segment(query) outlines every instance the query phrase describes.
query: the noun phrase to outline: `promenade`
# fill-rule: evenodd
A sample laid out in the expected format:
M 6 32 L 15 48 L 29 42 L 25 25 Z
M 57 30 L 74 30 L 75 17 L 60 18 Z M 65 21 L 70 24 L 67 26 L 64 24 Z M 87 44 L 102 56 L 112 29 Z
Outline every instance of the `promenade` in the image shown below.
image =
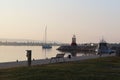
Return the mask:
M 73 57 L 70 59 L 66 57 L 65 58 L 65 62 L 76 61 L 84 60 L 89 59 L 93 59 L 97 58 L 102 57 L 115 56 L 115 54 L 110 54 L 112 55 L 106 54 L 101 55 L 103 56 L 95 55 L 89 55 L 85 56 Z M 23 67 L 27 66 L 27 61 L 20 61 L 18 62 L 12 62 L 0 63 L 0 69 L 4 69 L 18 67 Z M 56 63 L 55 61 L 51 61 L 53 62 L 51 63 L 50 62 L 51 59 L 43 59 L 39 60 L 35 60 L 31 62 L 33 63 L 30 65 L 38 65 L 49 64 Z M 61 60 L 62 62 L 62 59 Z

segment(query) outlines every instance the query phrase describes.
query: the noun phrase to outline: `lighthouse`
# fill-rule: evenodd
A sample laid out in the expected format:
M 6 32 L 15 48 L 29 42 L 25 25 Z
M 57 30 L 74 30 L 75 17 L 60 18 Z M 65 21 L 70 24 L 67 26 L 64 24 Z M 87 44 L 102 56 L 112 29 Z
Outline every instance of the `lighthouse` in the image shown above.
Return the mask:
M 77 46 L 76 41 L 76 36 L 74 35 L 73 34 L 71 46 Z

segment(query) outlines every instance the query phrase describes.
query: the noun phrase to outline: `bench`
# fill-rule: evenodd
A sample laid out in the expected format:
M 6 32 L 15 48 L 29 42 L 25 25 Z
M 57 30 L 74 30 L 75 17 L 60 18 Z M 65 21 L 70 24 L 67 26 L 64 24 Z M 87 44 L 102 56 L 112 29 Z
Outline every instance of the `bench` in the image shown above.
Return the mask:
M 66 61 L 64 59 L 64 55 L 66 54 L 61 53 L 63 54 L 56 54 L 56 57 L 52 57 L 50 61 L 50 64 L 53 60 L 57 62 Z

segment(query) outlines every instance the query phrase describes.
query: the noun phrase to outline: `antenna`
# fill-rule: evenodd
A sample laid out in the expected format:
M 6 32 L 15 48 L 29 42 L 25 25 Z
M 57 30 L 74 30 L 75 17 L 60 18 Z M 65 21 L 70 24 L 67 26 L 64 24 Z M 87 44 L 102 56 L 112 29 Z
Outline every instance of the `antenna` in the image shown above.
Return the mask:
M 101 43 L 102 42 L 106 42 L 103 36 L 102 37 Z

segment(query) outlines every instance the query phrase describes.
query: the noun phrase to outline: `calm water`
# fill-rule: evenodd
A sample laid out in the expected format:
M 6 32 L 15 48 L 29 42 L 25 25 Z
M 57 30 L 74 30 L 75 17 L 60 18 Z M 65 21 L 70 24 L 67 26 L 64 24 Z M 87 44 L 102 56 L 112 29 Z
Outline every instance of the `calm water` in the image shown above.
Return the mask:
M 57 53 L 61 53 L 60 52 L 56 50 L 59 46 L 53 46 L 52 49 L 48 49 L 46 50 L 41 48 L 43 47 L 39 46 L 0 46 L 0 63 L 5 62 L 9 62 L 19 60 L 17 61 L 22 61 L 27 60 L 26 55 L 26 50 L 32 50 L 32 60 L 34 57 L 35 61 L 37 59 L 43 59 L 50 58 L 56 56 Z M 81 53 L 83 54 L 80 53 L 78 54 L 74 54 L 71 56 L 81 56 L 85 54 Z M 72 53 L 66 53 L 65 56 L 66 57 L 70 54 Z
M 33 58 L 36 59 L 41 59 L 50 58 L 54 56 L 58 53 L 60 52 L 56 50 L 58 47 L 59 46 L 55 46 L 51 49 L 46 50 L 41 48 L 43 47 L 39 46 L 0 46 L 0 63 L 3 62 L 17 61 L 15 60 L 21 61 L 26 60 L 26 50 L 32 50 L 32 60 Z

